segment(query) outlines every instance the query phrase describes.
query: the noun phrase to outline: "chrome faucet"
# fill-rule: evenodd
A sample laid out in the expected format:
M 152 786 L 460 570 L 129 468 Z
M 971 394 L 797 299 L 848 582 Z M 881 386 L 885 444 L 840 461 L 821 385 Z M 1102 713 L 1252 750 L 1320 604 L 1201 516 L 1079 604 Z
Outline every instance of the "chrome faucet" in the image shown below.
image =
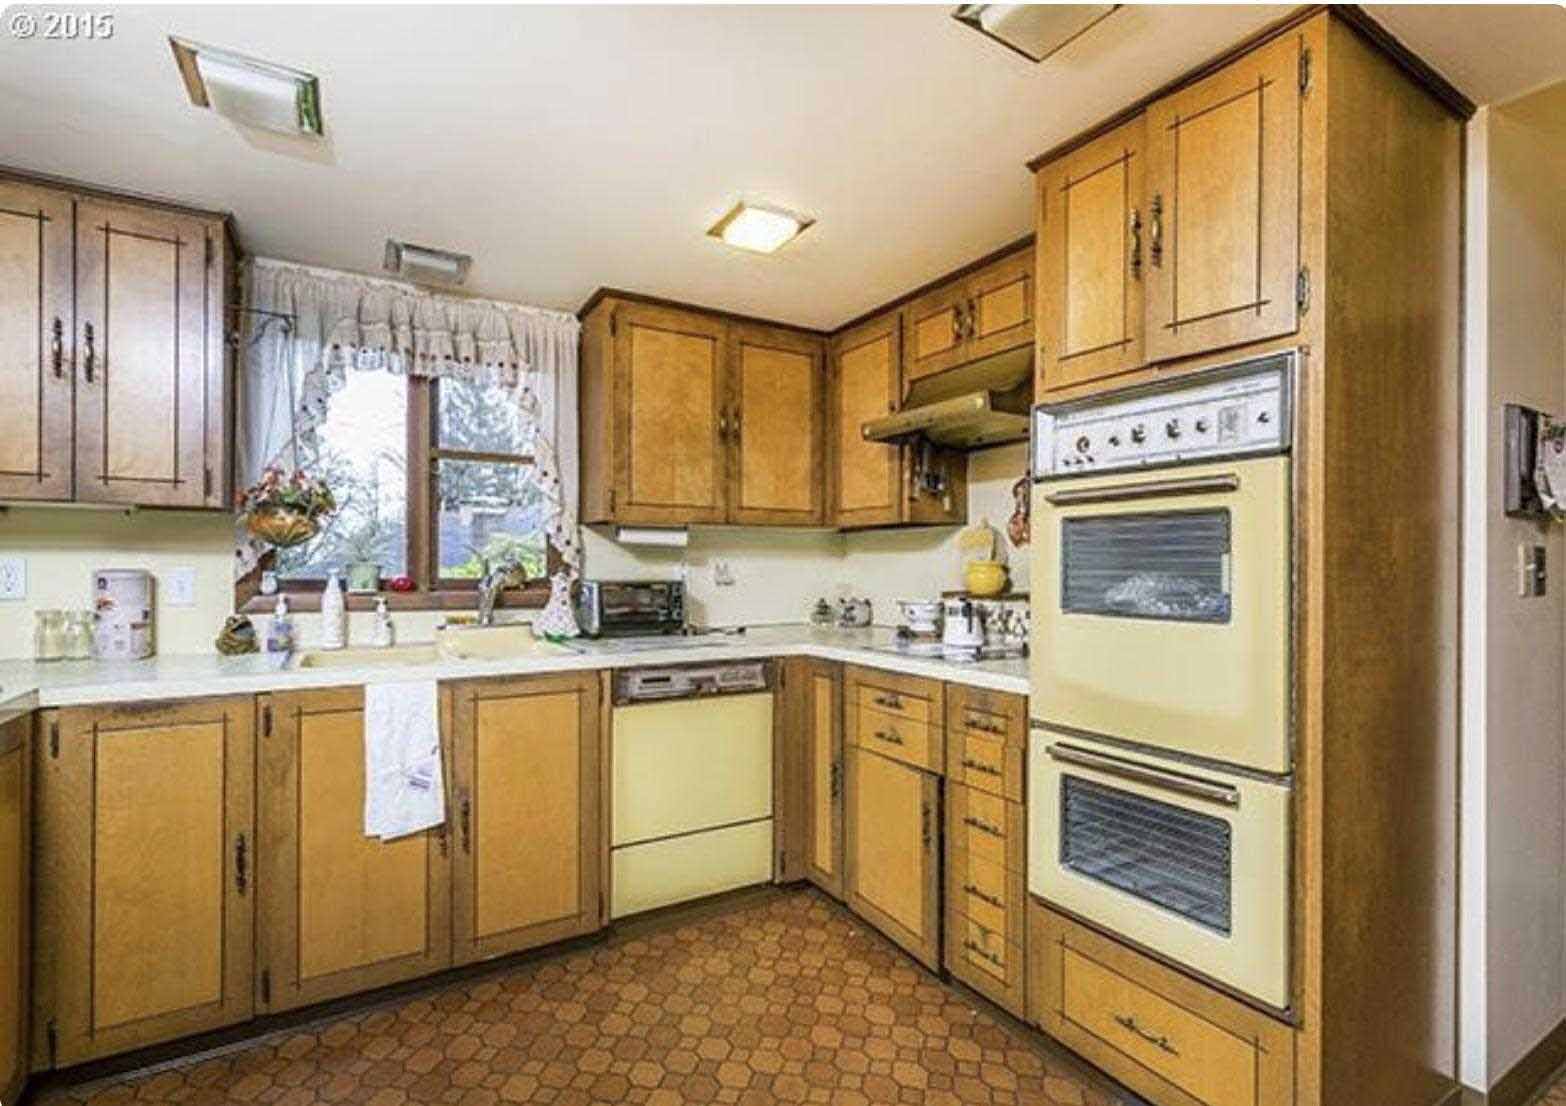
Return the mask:
M 494 607 L 500 592 L 512 578 L 514 567 L 510 562 L 503 562 L 493 565 L 486 559 L 481 559 L 482 574 L 478 589 L 478 605 L 477 622 L 479 626 L 492 626 L 494 622 Z

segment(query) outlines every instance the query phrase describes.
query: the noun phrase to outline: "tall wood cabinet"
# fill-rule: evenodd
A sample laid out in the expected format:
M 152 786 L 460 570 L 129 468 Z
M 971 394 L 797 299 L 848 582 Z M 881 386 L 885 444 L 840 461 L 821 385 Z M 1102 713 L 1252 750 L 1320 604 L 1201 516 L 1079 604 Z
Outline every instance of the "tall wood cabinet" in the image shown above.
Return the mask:
M 261 894 L 256 953 L 261 1004 L 269 1012 L 282 1011 L 432 973 L 451 964 L 451 845 L 446 826 L 386 842 L 364 834 L 365 752 L 363 691 L 362 687 L 276 693 L 260 701 L 259 855 Z
M 253 931 L 255 890 L 253 704 L 247 697 L 47 711 L 36 753 L 36 938 L 33 1034 L 36 1067 L 60 1067 L 240 1022 L 253 1015 Z
M 813 333 L 732 320 L 714 313 L 611 297 L 598 300 L 583 320 L 581 396 L 583 521 L 675 526 L 702 523 L 820 526 L 824 521 L 824 346 Z
M 0 718 L 0 1102 L 17 1102 L 29 1069 L 28 1020 L 30 1003 L 31 857 L 31 733 L 33 724 L 30 712 L 13 712 Z
M 234 260 L 224 217 L 81 193 L 0 174 L 0 498 L 92 502 L 168 507 L 224 508 L 230 500 L 230 360 L 224 319 Z
M 844 757 L 842 714 L 842 667 L 834 662 L 800 658 L 787 661 L 788 689 L 794 700 L 794 719 L 803 745 L 804 835 L 804 874 L 811 882 L 837 899 L 844 896 Z

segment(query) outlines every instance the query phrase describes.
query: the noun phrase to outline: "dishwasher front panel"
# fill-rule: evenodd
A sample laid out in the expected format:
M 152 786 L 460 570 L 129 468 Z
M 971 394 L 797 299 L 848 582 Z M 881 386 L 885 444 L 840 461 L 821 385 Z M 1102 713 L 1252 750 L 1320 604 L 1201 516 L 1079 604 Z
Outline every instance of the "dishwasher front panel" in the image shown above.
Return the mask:
M 773 813 L 773 695 L 769 692 L 692 698 L 617 707 L 613 712 L 611 844 L 616 848 L 770 818 Z
M 769 882 L 772 878 L 773 820 L 767 819 L 615 849 L 612 854 L 611 918 L 615 919 L 732 890 Z

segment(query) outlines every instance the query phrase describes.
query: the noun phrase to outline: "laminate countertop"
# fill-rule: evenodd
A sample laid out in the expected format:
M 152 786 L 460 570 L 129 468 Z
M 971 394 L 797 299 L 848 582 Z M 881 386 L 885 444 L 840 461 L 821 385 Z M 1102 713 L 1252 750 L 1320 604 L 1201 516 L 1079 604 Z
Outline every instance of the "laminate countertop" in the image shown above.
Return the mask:
M 475 678 L 668 665 L 791 656 L 809 656 L 1021 695 L 1029 694 L 1028 662 L 1024 658 L 963 663 L 882 651 L 894 644 L 891 629 L 839 630 L 792 624 L 750 627 L 743 633 L 716 633 L 690 638 L 687 645 L 643 651 L 628 650 L 622 643 L 582 639 L 563 647 L 498 659 L 437 660 L 413 664 L 294 668 L 287 655 L 268 653 L 229 658 L 213 654 L 166 655 L 133 662 L 69 661 L 42 663 L 23 661 L 0 662 L 0 711 L 226 695 L 248 695 L 286 689 L 320 688 L 419 679 L 450 681 Z

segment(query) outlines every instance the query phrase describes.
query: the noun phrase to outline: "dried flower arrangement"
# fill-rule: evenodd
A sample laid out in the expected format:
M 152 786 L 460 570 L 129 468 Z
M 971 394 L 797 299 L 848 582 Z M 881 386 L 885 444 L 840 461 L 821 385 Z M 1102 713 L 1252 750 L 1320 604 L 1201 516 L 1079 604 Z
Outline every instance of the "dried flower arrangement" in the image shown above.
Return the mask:
M 279 548 L 291 547 L 309 540 L 319 532 L 321 520 L 335 512 L 337 505 L 331 490 L 324 481 L 298 469 L 288 476 L 276 466 L 267 468 L 258 482 L 242 492 L 238 498 L 238 511 L 249 532 L 259 539 Z

